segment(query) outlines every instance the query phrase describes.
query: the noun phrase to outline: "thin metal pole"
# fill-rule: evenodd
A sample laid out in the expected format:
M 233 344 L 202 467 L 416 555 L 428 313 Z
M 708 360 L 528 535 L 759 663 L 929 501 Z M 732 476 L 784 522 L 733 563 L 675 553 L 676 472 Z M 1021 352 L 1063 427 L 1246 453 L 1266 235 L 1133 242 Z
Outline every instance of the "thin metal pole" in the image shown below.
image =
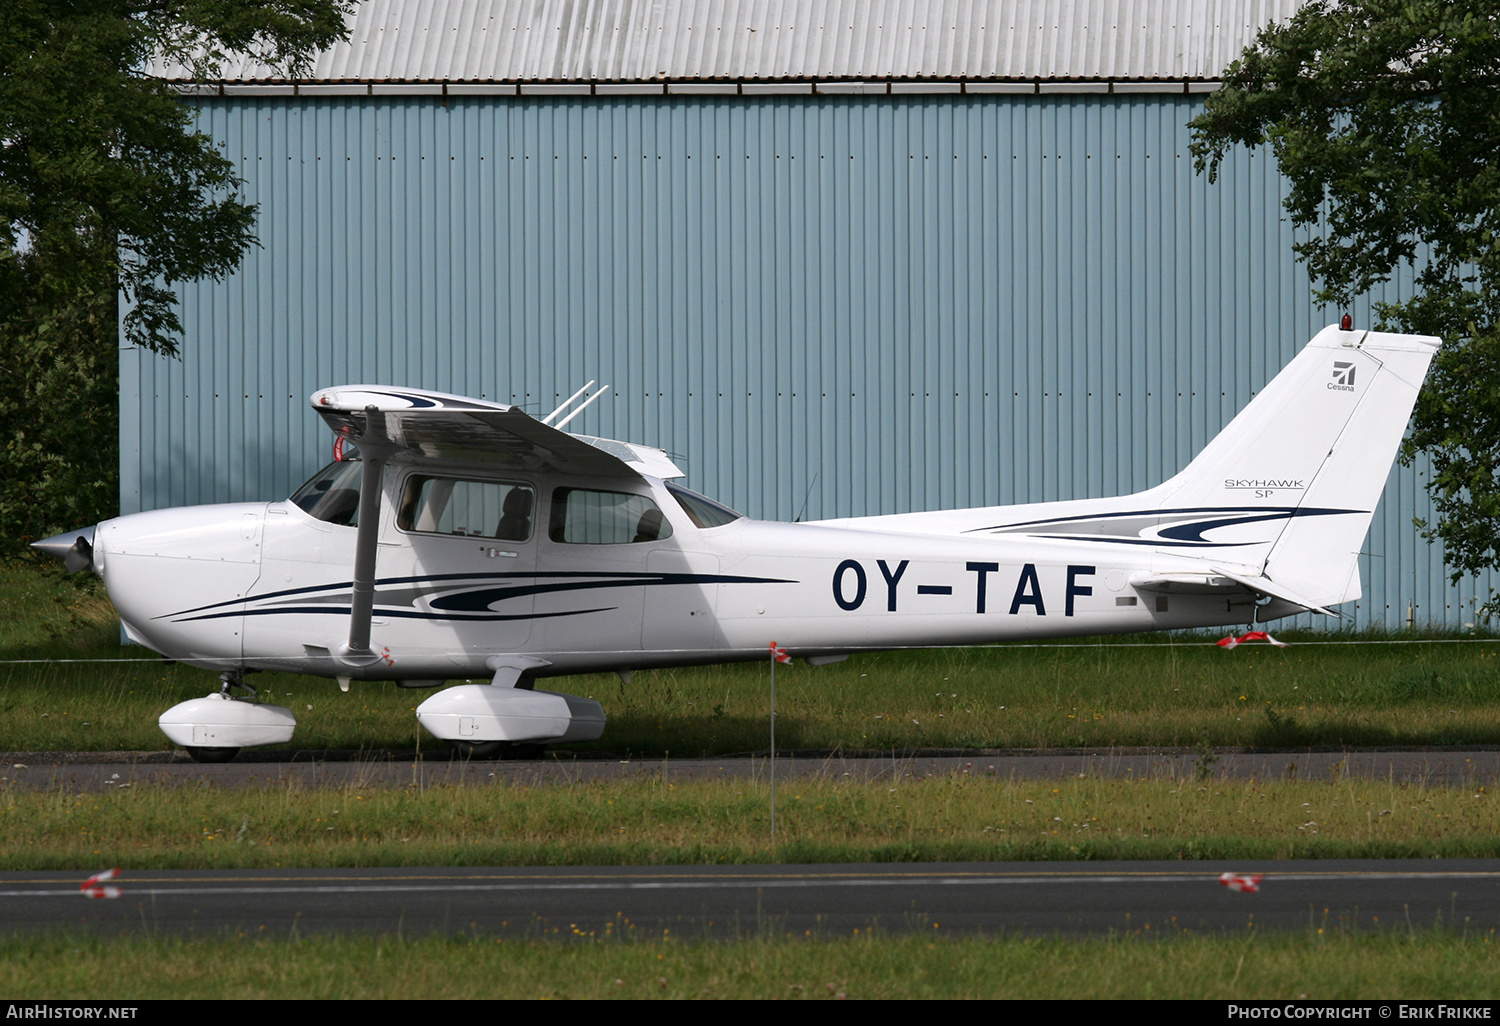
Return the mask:
M 775 728 L 775 676 L 777 660 L 777 645 L 773 642 L 770 646 L 771 669 L 770 674 L 770 797 L 771 807 L 770 811 L 771 841 L 774 848 L 776 832 L 776 790 L 775 769 L 776 751 Z

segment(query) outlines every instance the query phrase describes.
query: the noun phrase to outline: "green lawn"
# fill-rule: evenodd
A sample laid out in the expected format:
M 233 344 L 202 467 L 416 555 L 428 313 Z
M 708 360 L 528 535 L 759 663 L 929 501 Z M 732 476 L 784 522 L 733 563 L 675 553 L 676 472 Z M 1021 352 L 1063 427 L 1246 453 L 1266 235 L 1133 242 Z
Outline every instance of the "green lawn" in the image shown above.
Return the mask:
M 1500 744 L 1500 646 L 1475 637 L 1288 634 L 1292 647 L 1219 649 L 1204 635 L 1096 639 L 1066 644 L 871 654 L 817 669 L 798 663 L 778 673 L 778 744 L 785 749 L 1013 748 L 1212 745 L 1296 748 L 1387 745 L 1436 746 Z M 164 664 L 139 647 L 121 647 L 110 607 L 97 587 L 81 590 L 61 576 L 15 566 L 0 571 L 0 707 L 6 727 L 4 746 L 12 750 L 161 750 L 167 743 L 154 724 L 169 706 L 218 689 L 214 673 Z M 600 700 L 610 719 L 603 739 L 580 748 L 637 756 L 705 756 L 764 749 L 767 745 L 768 667 L 739 665 L 635 673 L 629 685 L 611 674 L 552 679 L 545 685 Z M 331 681 L 288 674 L 258 674 L 250 678 L 267 699 L 292 708 L 299 721 L 295 747 L 370 750 L 434 746 L 420 736 L 412 711 L 428 693 L 357 681 L 346 695 Z
M 636 939 L 626 923 L 618 931 L 517 941 L 477 935 L 407 939 L 399 936 L 276 938 L 240 935 L 190 938 L 56 936 L 0 940 L 0 991 L 13 996 L 99 999 L 466 999 L 773 999 L 1032 998 L 1267 1000 L 1434 999 L 1494 1000 L 1499 991 L 1495 938 L 1432 930 L 1356 934 L 1314 926 L 1300 934 L 1265 936 L 1250 930 L 1236 937 L 1202 937 L 1168 929 L 1151 939 L 1138 935 L 1088 940 L 890 935 L 877 931 L 834 937 L 781 934 L 771 926 L 735 941 Z

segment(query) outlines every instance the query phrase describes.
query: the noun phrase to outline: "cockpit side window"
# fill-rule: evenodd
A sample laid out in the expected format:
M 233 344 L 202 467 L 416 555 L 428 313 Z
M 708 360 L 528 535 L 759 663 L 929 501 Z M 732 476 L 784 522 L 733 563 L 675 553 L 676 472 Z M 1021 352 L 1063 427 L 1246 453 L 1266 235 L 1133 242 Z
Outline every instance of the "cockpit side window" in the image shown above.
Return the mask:
M 672 536 L 672 528 L 657 505 L 649 497 L 636 494 L 560 487 L 553 492 L 549 535 L 552 541 L 579 544 L 625 544 L 655 541 Z
M 291 496 L 290 501 L 316 519 L 340 526 L 357 527 L 363 466 L 360 460 L 346 460 L 333 463 L 319 472 Z
M 414 474 L 405 479 L 396 526 L 405 531 L 490 538 L 512 541 L 524 541 L 531 537 L 534 505 L 534 490 L 519 484 Z

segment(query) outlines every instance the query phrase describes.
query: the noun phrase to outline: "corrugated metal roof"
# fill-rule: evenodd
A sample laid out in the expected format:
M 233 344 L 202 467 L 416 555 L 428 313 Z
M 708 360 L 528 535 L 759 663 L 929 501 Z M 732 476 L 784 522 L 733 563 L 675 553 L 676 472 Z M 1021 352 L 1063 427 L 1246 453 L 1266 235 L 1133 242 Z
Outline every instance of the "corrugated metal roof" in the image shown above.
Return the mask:
M 1265 25 L 1291 17 L 1301 0 L 764 0 L 365 0 L 352 17 L 350 39 L 318 55 L 307 82 L 587 82 L 815 80 L 1214 80 Z M 225 82 L 284 81 L 274 69 L 248 61 L 225 66 Z M 156 69 L 168 79 L 185 80 L 185 71 Z

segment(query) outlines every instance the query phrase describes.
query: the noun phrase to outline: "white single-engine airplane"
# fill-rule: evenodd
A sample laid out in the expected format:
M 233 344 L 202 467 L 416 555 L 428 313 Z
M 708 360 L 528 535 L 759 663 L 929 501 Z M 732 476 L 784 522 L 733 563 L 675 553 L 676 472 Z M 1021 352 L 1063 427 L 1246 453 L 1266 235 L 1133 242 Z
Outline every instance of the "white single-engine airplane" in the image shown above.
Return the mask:
M 786 524 L 754 521 L 672 482 L 683 474 L 660 449 L 562 432 L 514 407 L 417 390 L 358 385 L 317 391 L 311 405 L 359 455 L 330 464 L 286 501 L 168 509 L 122 517 L 35 544 L 103 577 L 129 638 L 174 660 L 223 672 L 220 692 L 175 706 L 160 718 L 163 731 L 200 761 L 225 761 L 241 747 L 289 742 L 295 722 L 289 709 L 230 696 L 250 670 L 276 670 L 423 687 L 458 678 L 491 680 L 444 689 L 421 704 L 416 716 L 430 733 L 484 757 L 601 736 L 604 710 L 591 700 L 534 688 L 540 677 L 765 658 L 771 641 L 816 664 L 854 652 L 1253 623 L 1309 610 L 1322 613 L 1361 594 L 1357 557 L 1438 339 L 1328 327 L 1320 333 L 1183 471 L 1155 488 L 1128 496 Z

